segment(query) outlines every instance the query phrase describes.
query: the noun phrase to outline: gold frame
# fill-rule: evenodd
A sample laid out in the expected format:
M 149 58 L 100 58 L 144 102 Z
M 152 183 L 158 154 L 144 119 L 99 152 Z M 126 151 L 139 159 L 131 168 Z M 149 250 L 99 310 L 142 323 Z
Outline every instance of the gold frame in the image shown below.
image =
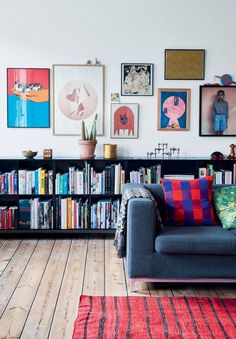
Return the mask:
M 204 80 L 205 74 L 205 49 L 165 49 L 165 80 Z

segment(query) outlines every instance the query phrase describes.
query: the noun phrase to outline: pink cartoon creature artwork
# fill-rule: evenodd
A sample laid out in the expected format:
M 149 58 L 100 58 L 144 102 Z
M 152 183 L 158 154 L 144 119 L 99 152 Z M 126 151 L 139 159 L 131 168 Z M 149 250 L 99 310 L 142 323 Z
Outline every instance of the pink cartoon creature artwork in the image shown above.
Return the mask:
M 114 116 L 114 134 L 115 136 L 117 132 L 118 137 L 120 134 L 120 130 L 123 130 L 123 135 L 127 129 L 128 135 L 129 136 L 130 136 L 132 132 L 133 137 L 134 135 L 134 116 L 133 112 L 129 107 L 125 106 L 121 106 L 115 111 Z
M 181 128 L 180 124 L 179 123 L 179 118 L 183 116 L 186 110 L 186 106 L 184 100 L 178 96 L 169 96 L 163 103 L 163 112 L 165 116 L 169 118 L 169 119 L 168 123 L 166 127 L 172 129 L 177 129 Z

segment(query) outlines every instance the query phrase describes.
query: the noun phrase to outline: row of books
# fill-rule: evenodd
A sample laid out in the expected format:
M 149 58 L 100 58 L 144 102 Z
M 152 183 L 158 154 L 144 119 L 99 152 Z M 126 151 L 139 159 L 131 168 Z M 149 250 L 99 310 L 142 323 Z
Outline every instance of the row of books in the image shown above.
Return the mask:
M 55 190 L 56 194 L 88 194 L 88 185 L 86 185 L 86 181 L 87 183 L 89 176 L 88 171 L 89 169 L 87 164 L 83 170 L 73 167 L 69 167 L 69 171 L 64 173 L 56 173 Z
M 0 194 L 17 194 L 17 174 L 16 170 L 14 170 L 10 172 L 0 173 Z
M 51 199 L 41 201 L 37 198 L 33 199 L 19 199 L 19 229 L 53 229 L 53 208 Z
M 43 168 L 39 168 L 35 170 L 30 170 L 22 169 L 18 171 L 19 179 L 19 194 L 53 194 L 53 172 L 52 170 L 46 171 L 47 170 Z
M 122 187 L 125 182 L 125 171 L 122 167 L 120 163 L 116 164 L 114 164 L 107 166 L 105 166 L 105 169 L 101 172 L 97 172 L 92 166 L 91 171 L 91 194 L 120 194 L 122 190 Z
M 230 184 L 234 183 L 235 185 L 236 176 L 234 175 L 233 177 L 233 172 L 229 170 L 223 170 L 223 169 L 215 171 L 212 164 L 208 164 L 206 168 L 199 168 L 199 177 L 213 176 L 214 178 L 214 184 Z M 235 163 L 234 166 L 234 167 L 236 171 Z
M 13 229 L 17 227 L 18 219 L 18 210 L 17 206 L 9 206 L 11 207 L 5 206 L 0 206 L 0 229 Z
M 116 229 L 116 225 L 117 225 L 120 203 L 119 199 L 113 201 L 110 199 L 106 199 L 108 200 L 101 200 L 96 203 L 92 204 L 91 209 L 90 229 Z
M 141 167 L 136 171 L 130 171 L 129 176 L 130 174 L 130 182 L 133 183 L 145 183 L 149 184 L 154 183 L 160 183 L 161 175 L 161 165 L 159 164 L 160 165 L 155 165 L 147 168 L 143 167 Z

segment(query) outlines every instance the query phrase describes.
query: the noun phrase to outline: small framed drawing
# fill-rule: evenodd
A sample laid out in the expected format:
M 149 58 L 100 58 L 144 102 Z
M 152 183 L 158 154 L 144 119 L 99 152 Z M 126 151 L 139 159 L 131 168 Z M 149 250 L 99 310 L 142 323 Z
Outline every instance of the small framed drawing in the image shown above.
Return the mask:
M 54 122 L 54 135 L 80 135 L 81 129 L 81 121 L 85 120 L 89 129 L 96 113 L 98 114 L 97 125 L 97 135 L 103 135 L 104 100 L 104 65 L 53 65 L 53 72 Z
M 7 128 L 49 128 L 50 126 L 50 70 L 45 68 L 7 68 Z
M 110 118 L 111 123 L 110 136 L 112 138 L 128 138 L 126 139 L 134 138 L 138 138 L 139 110 L 139 105 L 136 103 L 123 104 L 115 103 L 111 103 L 111 120 Z
M 204 76 L 205 70 L 205 49 L 165 49 L 165 80 L 203 80 L 205 75 Z
M 154 64 L 150 63 L 121 63 L 121 95 L 126 96 L 153 96 L 153 72 Z
M 200 86 L 200 104 L 199 127 L 199 136 L 236 136 L 236 123 L 235 125 L 236 117 L 236 86 L 214 86 L 209 85 L 205 86 Z
M 190 89 L 183 89 L 179 88 L 177 89 L 163 88 L 159 88 L 158 99 L 158 130 L 173 131 L 186 131 L 190 129 Z

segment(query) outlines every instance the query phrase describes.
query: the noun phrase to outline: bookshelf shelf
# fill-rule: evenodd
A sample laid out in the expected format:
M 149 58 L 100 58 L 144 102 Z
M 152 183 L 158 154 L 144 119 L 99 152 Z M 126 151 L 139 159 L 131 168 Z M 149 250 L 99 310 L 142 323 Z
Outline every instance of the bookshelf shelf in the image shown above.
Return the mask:
M 108 159 L 98 158 L 87 161 L 76 159 L 0 159 L 0 236 L 17 236 L 21 235 L 28 236 L 69 236 L 87 234 L 115 234 L 115 225 L 118 215 L 122 187 L 123 183 L 137 181 L 159 182 L 164 175 L 191 175 L 197 179 L 199 175 L 199 169 L 210 167 L 217 173 L 217 178 L 226 178 L 226 172 L 231 172 L 230 183 L 235 183 L 236 177 L 236 169 L 235 160 L 211 160 L 207 158 L 190 158 L 153 159 L 141 158 L 124 158 Z

